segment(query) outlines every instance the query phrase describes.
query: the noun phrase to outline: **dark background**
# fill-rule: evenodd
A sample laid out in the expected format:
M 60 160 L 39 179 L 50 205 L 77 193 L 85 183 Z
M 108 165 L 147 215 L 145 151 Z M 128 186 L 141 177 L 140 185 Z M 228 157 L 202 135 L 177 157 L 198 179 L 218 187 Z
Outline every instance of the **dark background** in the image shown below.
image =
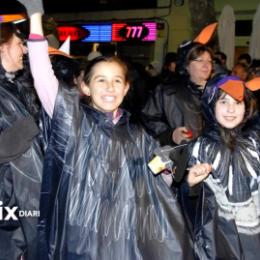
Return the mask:
M 72 1 L 64 0 L 43 0 L 45 11 L 45 13 L 59 13 L 78 12 L 91 11 L 114 10 L 141 9 L 156 8 L 157 4 L 157 0 L 70 0 Z M 14 0 L 0 0 L 0 13 L 3 14 L 21 12 L 25 11 L 22 5 L 18 2 Z

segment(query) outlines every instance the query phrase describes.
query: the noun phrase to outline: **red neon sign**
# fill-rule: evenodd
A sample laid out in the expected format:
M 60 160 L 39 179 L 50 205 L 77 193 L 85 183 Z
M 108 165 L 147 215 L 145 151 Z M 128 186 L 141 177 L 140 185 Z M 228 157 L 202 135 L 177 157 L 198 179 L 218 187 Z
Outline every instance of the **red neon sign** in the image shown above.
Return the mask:
M 141 42 L 150 41 L 156 41 L 157 35 L 157 24 L 154 22 L 136 22 L 132 23 L 117 23 L 95 24 L 86 24 L 83 26 L 58 26 L 59 41 L 64 41 L 70 36 L 72 41 L 81 41 L 85 42 L 90 41 L 90 42 L 102 40 L 102 42 L 110 42 L 111 40 L 115 42 L 132 41 L 143 41 Z
M 139 39 L 140 39 L 143 31 L 144 29 L 144 27 L 142 26 L 126 26 L 126 37 L 127 39 L 131 38 L 136 39 L 134 38 Z
M 148 22 L 144 23 L 133 23 L 129 24 L 123 23 L 113 23 L 112 26 L 112 41 L 117 41 L 115 42 L 122 41 L 155 41 L 156 39 L 157 34 L 156 27 L 156 23 L 151 22 Z
M 126 26 L 126 24 L 125 23 L 121 23 L 115 24 L 114 22 L 112 25 L 112 41 L 118 42 L 119 41 L 126 41 L 126 39 L 120 35 L 120 30 Z
M 61 41 L 65 41 L 68 37 L 69 36 L 71 37 L 71 41 L 78 41 L 86 37 L 90 34 L 88 30 L 80 27 L 74 26 L 58 26 L 57 31 L 58 29 L 58 34 L 60 42 Z

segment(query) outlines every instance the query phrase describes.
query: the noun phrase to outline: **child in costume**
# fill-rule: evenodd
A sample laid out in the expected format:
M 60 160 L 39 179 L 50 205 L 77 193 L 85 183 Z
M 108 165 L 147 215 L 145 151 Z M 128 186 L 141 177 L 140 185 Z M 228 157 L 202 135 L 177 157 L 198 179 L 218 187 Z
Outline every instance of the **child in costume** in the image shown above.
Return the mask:
M 106 58 L 100 57 L 91 61 L 86 69 L 82 85 L 82 92 L 91 99 L 89 105 L 80 102 L 80 94 L 77 90 L 64 87 L 58 82 L 53 73 L 47 50 L 47 41 L 43 38 L 41 17 L 43 12 L 41 1 L 35 0 L 33 11 L 31 0 L 18 0 L 26 6 L 31 24 L 31 32 L 28 46 L 31 68 L 38 94 L 48 116 L 52 119 L 49 129 L 45 129 L 49 134 L 49 143 L 46 153 L 43 178 L 41 204 L 41 215 L 39 225 L 40 252 L 39 259 L 123 259 L 127 260 L 138 259 L 193 259 L 193 255 L 189 235 L 186 229 L 178 202 L 161 176 L 154 177 L 147 164 L 151 158 L 157 143 L 140 128 L 130 123 L 128 113 L 119 107 L 129 88 L 126 65 L 119 59 L 115 57 Z
M 254 259 L 258 255 L 260 243 L 260 158 L 259 133 L 251 125 L 256 112 L 255 101 L 249 88 L 253 87 L 250 83 L 245 83 L 237 78 L 230 76 L 222 76 L 208 87 L 202 102 L 204 114 L 207 124 L 207 130 L 193 145 L 187 182 L 191 190 L 201 187 L 199 200 L 197 206 L 194 230 L 194 245 L 196 256 L 200 259 Z

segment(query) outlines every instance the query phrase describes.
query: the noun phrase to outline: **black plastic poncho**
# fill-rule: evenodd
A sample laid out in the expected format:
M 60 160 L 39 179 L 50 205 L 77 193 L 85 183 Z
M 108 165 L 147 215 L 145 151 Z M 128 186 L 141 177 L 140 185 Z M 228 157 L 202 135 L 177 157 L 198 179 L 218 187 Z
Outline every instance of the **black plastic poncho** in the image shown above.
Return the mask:
M 41 204 L 40 237 L 40 259 L 78 259 L 132 260 L 137 259 L 193 259 L 190 239 L 177 201 L 173 193 L 160 176 L 154 177 L 147 165 L 157 144 L 154 140 L 138 127 L 130 124 L 127 113 L 123 112 L 122 116 L 116 125 L 103 113 L 83 104 L 79 105 L 78 93 L 61 88 L 57 97 L 51 128 L 49 143 L 46 155 Z
M 201 109 L 201 90 L 199 90 L 199 86 L 189 80 L 188 78 L 182 77 L 176 79 L 171 83 L 158 86 L 148 100 L 145 106 L 142 110 L 142 115 L 143 123 L 149 133 L 159 140 L 162 145 L 176 145 L 172 140 L 172 134 L 174 129 L 178 127 L 185 126 L 192 131 L 193 135 L 192 139 L 196 138 L 202 133 L 203 123 Z
M 42 172 L 43 157 L 38 136 L 38 129 L 29 112 L 26 101 L 29 96 L 28 94 L 23 100 L 22 94 L 23 90 L 22 85 L 14 78 L 8 78 L 2 67 L 0 65 L 0 129 L 1 139 L 0 148 L 1 152 L 0 177 L 0 200 L 2 203 L 3 217 L 6 217 L 6 213 L 3 207 L 18 207 L 16 214 L 17 220 L 0 220 L 0 258 L 6 260 L 14 260 L 18 259 L 22 256 L 27 260 L 35 260 L 37 251 L 36 245 L 37 231 L 37 217 L 19 217 L 18 210 L 26 214 L 25 211 L 32 212 L 39 210 L 39 201 Z M 19 132 L 19 138 L 15 133 Z
M 229 149 L 220 137 L 219 128 L 214 115 L 214 109 L 219 89 L 212 87 L 212 89 L 208 89 L 204 96 L 203 101 L 204 114 L 207 122 L 208 129 L 206 133 L 198 139 L 193 147 L 190 165 L 201 163 L 208 163 L 212 165 L 213 170 L 207 179 L 203 182 L 197 209 L 196 214 L 194 234 L 194 246 L 196 254 L 199 259 L 243 259 L 247 260 L 256 259 L 259 254 L 260 242 L 260 157 L 259 135 L 253 130 L 251 132 L 244 124 L 231 131 L 236 137 L 236 144 L 234 149 Z

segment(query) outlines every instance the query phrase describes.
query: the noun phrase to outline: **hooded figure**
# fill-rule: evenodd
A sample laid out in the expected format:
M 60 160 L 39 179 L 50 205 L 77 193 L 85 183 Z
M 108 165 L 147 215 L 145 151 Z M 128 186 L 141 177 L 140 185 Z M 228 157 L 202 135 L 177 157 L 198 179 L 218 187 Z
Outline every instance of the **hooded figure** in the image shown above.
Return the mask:
M 206 26 L 197 37 L 192 41 L 185 42 L 179 46 L 177 53 L 176 70 L 176 77 L 172 77 L 172 82 L 168 81 L 158 85 L 148 99 L 146 104 L 142 110 L 142 115 L 143 123 L 149 133 L 160 141 L 161 145 L 178 145 L 184 142 L 188 142 L 200 135 L 203 125 L 201 118 L 200 99 L 207 80 L 210 76 L 212 71 L 212 61 L 213 57 L 212 50 L 205 45 L 211 38 L 216 28 L 216 23 Z M 192 131 L 192 137 L 186 133 Z
M 255 111 L 255 102 L 250 92 L 242 81 L 235 77 L 222 76 L 209 83 L 202 99 L 202 104 L 204 116 L 207 127 L 205 132 L 202 136 L 198 138 L 192 149 L 190 162 L 189 163 L 190 167 L 201 165 L 206 163 L 211 166 L 211 172 L 206 176 L 202 182 L 193 186 L 190 183 L 190 175 L 187 179 L 189 186 L 197 189 L 200 188 L 200 196 L 197 205 L 194 230 L 195 253 L 199 259 L 254 259 L 259 252 L 260 240 L 260 196 L 259 192 L 260 186 L 260 159 L 259 132 L 257 133 L 253 127 L 249 129 L 248 124 L 252 125 L 252 121 Z M 235 111 L 234 106 L 244 106 L 244 113 L 241 117 L 240 123 L 233 127 L 229 126 L 240 116 Z M 217 102 L 221 103 L 222 108 L 226 106 L 226 110 L 230 110 L 229 114 L 217 109 Z M 197 176 L 201 175 L 205 173 L 198 173 Z

